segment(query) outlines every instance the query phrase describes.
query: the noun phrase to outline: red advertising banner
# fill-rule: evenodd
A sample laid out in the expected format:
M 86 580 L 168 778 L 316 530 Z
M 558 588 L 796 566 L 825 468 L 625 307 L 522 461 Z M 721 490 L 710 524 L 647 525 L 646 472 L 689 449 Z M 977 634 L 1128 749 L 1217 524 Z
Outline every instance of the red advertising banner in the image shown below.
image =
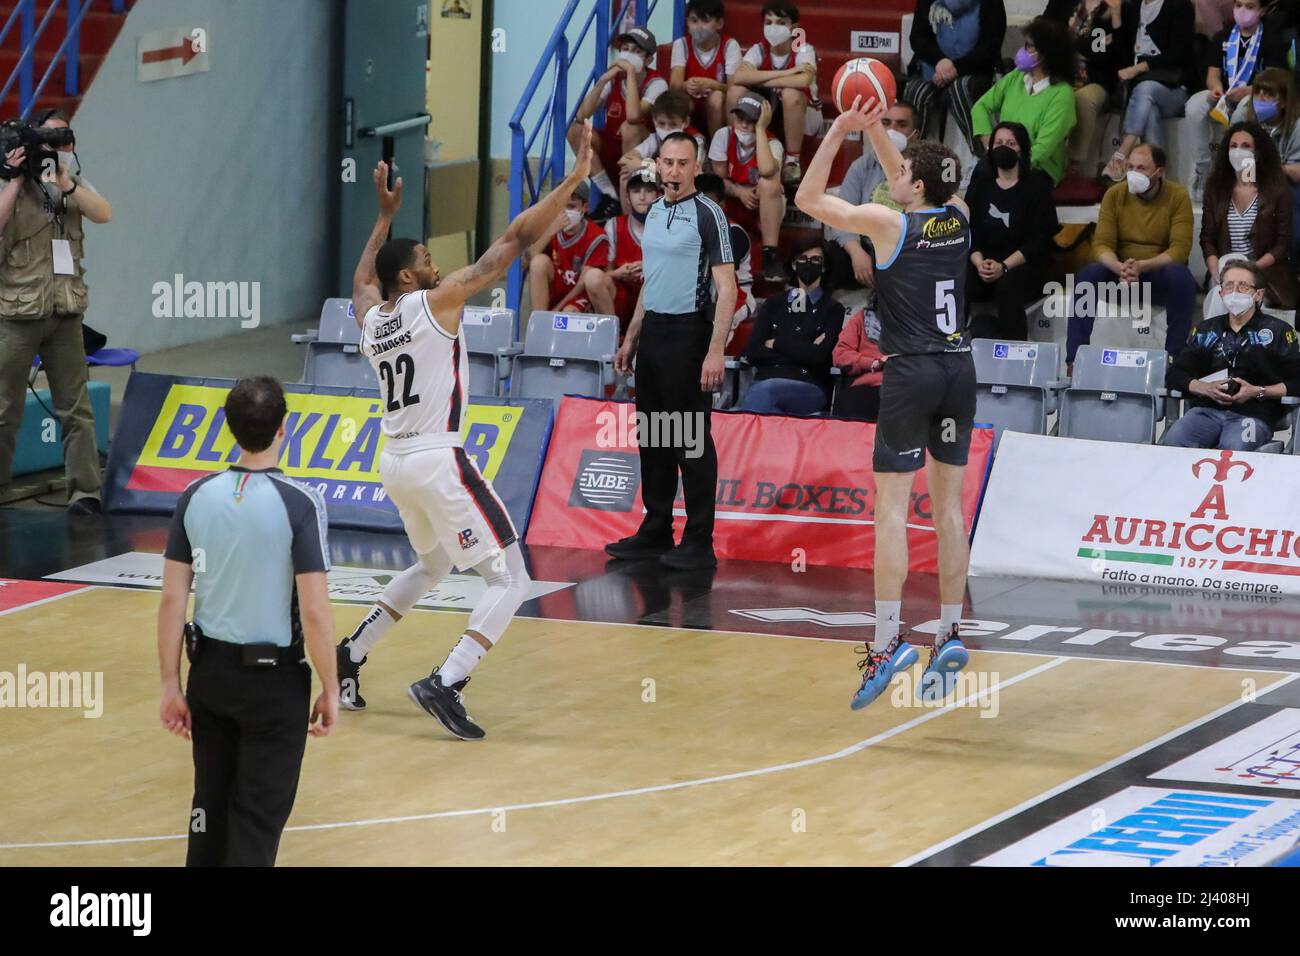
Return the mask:
M 713 412 L 712 431 L 720 461 L 714 546 L 720 557 L 790 563 L 801 555 L 810 564 L 872 568 L 875 550 L 873 511 L 875 490 L 871 459 L 875 428 L 873 424 L 821 418 L 796 418 L 735 412 Z M 636 531 L 643 517 L 634 407 L 630 404 L 565 396 L 557 416 L 527 536 L 527 544 L 596 549 Z M 909 519 L 909 568 L 915 571 L 937 571 L 937 547 L 924 471 L 916 476 Z M 992 453 L 993 436 L 990 428 L 975 428 L 963 492 L 963 511 L 968 532 L 974 522 Z M 679 536 L 686 517 L 679 488 L 674 521 Z

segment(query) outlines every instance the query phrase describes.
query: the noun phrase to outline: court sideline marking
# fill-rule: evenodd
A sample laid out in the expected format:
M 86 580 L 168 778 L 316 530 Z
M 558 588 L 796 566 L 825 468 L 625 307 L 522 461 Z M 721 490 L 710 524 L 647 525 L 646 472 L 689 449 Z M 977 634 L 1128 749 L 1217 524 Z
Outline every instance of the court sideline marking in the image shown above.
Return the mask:
M 575 797 L 563 798 L 510 805 L 328 823 L 287 826 L 285 832 L 302 832 L 403 823 L 582 804 L 669 791 L 766 775 L 813 766 L 846 758 L 952 711 L 970 701 L 978 699 L 1074 660 L 1066 657 L 1058 657 L 976 693 L 962 698 L 830 754 L 766 767 L 697 779 Z M 187 839 L 187 833 L 156 836 L 0 844 L 0 850 L 115 845 Z
M 910 866 L 953 846 L 1034 806 L 1077 786 L 1227 713 L 1249 702 L 1257 702 L 1260 696 L 1282 688 L 1300 678 L 1300 674 L 1290 673 L 1256 694 L 1256 701 L 1241 699 L 1229 703 L 1211 712 L 1103 764 L 1001 813 L 925 850 L 897 862 L 892 866 L 903 867 Z

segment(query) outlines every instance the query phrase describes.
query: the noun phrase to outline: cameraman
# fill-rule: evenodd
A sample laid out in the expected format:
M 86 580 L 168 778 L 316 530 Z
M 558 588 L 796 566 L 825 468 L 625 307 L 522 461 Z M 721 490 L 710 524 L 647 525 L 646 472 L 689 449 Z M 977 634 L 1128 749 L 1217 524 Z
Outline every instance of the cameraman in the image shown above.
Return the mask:
M 22 144 L 5 152 L 0 174 L 5 181 L 0 189 L 0 498 L 7 491 L 33 358 L 40 354 L 57 415 L 62 425 L 69 508 L 71 514 L 92 515 L 100 513 L 100 474 L 92 408 L 89 400 L 82 323 L 88 297 L 83 268 L 83 217 L 95 223 L 108 223 L 112 214 L 111 205 L 80 177 L 71 131 L 61 135 L 52 131 L 69 129 L 67 117 L 59 110 L 42 110 L 31 126 L 8 125 L 6 132 L 19 132 Z

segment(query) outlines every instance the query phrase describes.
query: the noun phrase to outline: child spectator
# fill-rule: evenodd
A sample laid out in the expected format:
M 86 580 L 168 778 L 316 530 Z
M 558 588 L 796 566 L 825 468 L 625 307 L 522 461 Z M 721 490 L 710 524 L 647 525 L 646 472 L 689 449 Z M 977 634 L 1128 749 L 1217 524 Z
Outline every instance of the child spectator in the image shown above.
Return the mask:
M 591 306 L 582 277 L 587 266 L 602 269 L 608 264 L 609 246 L 605 231 L 586 216 L 590 190 L 585 182 L 576 188 L 566 205 L 564 215 L 532 246 L 528 275 L 531 309 L 548 311 L 590 311 Z
M 734 336 L 739 326 L 753 315 L 752 273 L 750 249 L 751 243 L 747 231 L 728 217 L 730 239 L 734 257 L 737 288 L 736 310 L 733 316 L 730 336 Z M 713 173 L 702 173 L 695 178 L 696 188 L 726 210 L 725 179 Z M 716 288 L 712 288 L 711 295 L 716 298 Z M 729 335 L 728 343 L 732 341 Z
M 768 129 L 772 116 L 772 107 L 767 101 L 752 93 L 741 97 L 731 112 L 731 125 L 719 130 L 712 140 L 708 154 L 714 172 L 724 179 L 728 201 L 725 207 L 730 218 L 751 231 L 757 217 L 763 249 L 764 278 L 773 281 L 784 281 L 784 270 L 777 253 L 780 227 L 785 211 L 785 195 L 778 177 L 782 152 L 781 143 L 769 136 Z
M 657 158 L 662 141 L 673 132 L 684 132 L 696 139 L 699 162 L 703 162 L 706 151 L 706 140 L 699 130 L 689 124 L 691 106 L 689 97 L 679 89 L 671 88 L 658 97 L 651 109 L 654 131 L 620 159 L 620 175 L 624 181 L 636 171 L 644 167 L 647 160 L 651 161 Z
M 601 106 L 605 106 L 605 129 L 593 135 L 590 180 L 605 197 L 595 216 L 603 220 L 619 214 L 618 190 L 607 171 L 615 168 L 621 158 L 647 136 L 649 114 L 655 100 L 668 89 L 666 77 L 646 67 L 657 54 L 654 35 L 644 27 L 634 27 L 617 35 L 612 42 L 616 57 L 612 65 L 593 85 L 581 104 L 568 133 L 569 146 L 577 153 L 582 142 L 584 122 L 594 116 Z
M 651 206 L 662 194 L 654 169 L 647 168 L 639 170 L 631 176 L 626 185 L 630 212 L 609 220 L 605 227 L 609 253 L 604 268 L 590 263 L 583 271 L 582 279 L 595 312 L 619 317 L 621 332 L 625 332 L 633 313 L 642 285 L 642 251 L 641 240 L 645 220 Z
M 903 97 L 918 108 L 920 136 L 942 139 L 942 124 L 931 132 L 931 117 L 946 115 L 955 119 L 970 150 L 975 153 L 978 148 L 971 122 L 972 105 L 992 86 L 994 74 L 1000 70 L 1002 46 L 1006 29 L 1006 13 L 1003 0 L 917 0 L 910 36 L 914 53 Z
M 725 33 L 725 12 L 722 0 L 689 0 L 686 5 L 686 33 L 672 44 L 670 86 L 686 93 L 693 100 L 692 115 L 694 125 L 705 128 L 710 137 L 726 124 L 725 107 L 727 90 L 740 66 L 742 54 L 739 42 Z
M 821 108 L 816 84 L 817 62 L 815 50 L 796 29 L 800 14 L 794 3 L 773 0 L 762 9 L 764 39 L 750 47 L 741 62 L 728 95 L 728 105 L 733 108 L 748 91 L 766 95 L 771 101 L 773 109 L 782 118 L 778 128 L 783 131 L 784 159 L 781 178 L 784 183 L 797 184 L 801 177 L 801 152 L 804 135 L 817 135 L 821 126 Z
M 878 418 L 883 371 L 884 357 L 879 347 L 880 322 L 875 310 L 863 310 L 856 312 L 846 323 L 834 348 L 832 358 L 834 365 L 839 368 L 848 384 L 842 384 L 836 395 L 832 415 L 837 418 L 875 422 Z
M 1072 83 L 1075 76 L 1074 54 L 1066 28 L 1054 21 L 1041 17 L 1030 22 L 1024 31 L 1024 45 L 1015 55 L 1016 69 L 1006 75 L 973 105 L 972 129 L 987 150 L 994 112 L 1000 121 L 1020 124 L 1027 130 L 1031 141 L 1030 160 L 1032 167 L 1046 172 L 1055 186 L 1064 176 L 1067 164 L 1067 142 L 1075 127 L 1075 103 Z

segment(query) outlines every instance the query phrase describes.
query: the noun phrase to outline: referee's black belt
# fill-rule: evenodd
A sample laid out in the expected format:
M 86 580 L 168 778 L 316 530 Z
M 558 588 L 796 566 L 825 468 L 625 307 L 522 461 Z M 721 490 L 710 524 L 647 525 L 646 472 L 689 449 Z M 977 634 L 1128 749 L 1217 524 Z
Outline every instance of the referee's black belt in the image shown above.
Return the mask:
M 271 667 L 301 662 L 306 659 L 304 644 L 297 642 L 284 646 L 267 643 L 236 643 L 213 638 L 203 634 L 195 623 L 191 622 L 186 625 L 185 641 L 187 653 L 192 663 L 200 658 L 225 660 L 242 666 L 259 667 Z

